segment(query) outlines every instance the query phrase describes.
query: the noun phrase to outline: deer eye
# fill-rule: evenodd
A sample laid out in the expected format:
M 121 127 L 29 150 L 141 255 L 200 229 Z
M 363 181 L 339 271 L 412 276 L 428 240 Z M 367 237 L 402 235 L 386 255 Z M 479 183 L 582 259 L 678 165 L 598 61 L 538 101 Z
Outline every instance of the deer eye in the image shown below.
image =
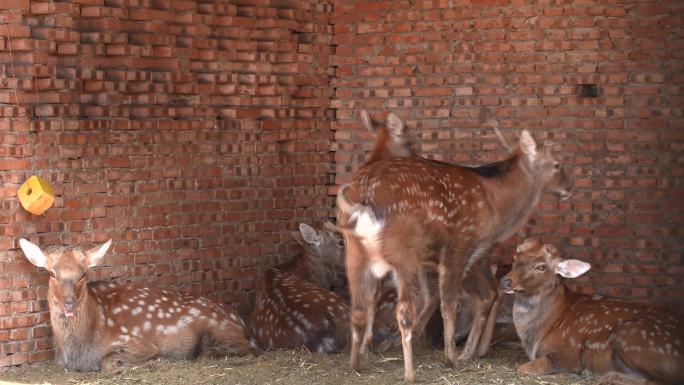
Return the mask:
M 539 265 L 534 268 L 538 271 L 542 272 L 546 271 L 546 266 L 545 264 L 541 264 Z
M 561 168 L 561 164 L 559 163 L 555 163 L 553 166 L 554 169 L 556 170 L 560 170 Z

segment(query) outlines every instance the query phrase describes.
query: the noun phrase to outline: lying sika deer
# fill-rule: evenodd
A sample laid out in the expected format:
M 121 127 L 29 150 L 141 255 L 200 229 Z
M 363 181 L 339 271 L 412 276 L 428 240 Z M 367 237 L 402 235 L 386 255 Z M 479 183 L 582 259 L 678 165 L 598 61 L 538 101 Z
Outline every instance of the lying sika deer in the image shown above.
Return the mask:
M 352 346 L 349 365 L 355 369 L 360 368 L 360 354 L 365 353 L 372 336 L 373 308 L 375 297 L 376 281 L 392 271 L 399 290 L 397 321 L 401 332 L 405 367 L 404 380 L 414 382 L 412 344 L 413 332 L 417 325 L 424 325 L 430 314 L 426 309 L 426 302 L 420 294 L 428 284 L 422 272 L 427 268 L 437 268 L 439 272 L 439 291 L 444 328 L 445 359 L 456 365 L 454 334 L 456 327 L 456 311 L 464 275 L 495 243 L 511 236 L 528 218 L 544 191 L 553 191 L 565 198 L 569 196 L 570 183 L 560 165 L 545 148 L 539 147 L 528 131 L 523 131 L 519 141 L 519 150 L 506 160 L 481 169 L 464 167 L 420 158 L 394 158 L 379 160 L 361 168 L 349 184 L 338 192 L 339 223 L 341 227 L 355 230 L 345 232 L 347 271 L 352 299 Z
M 20 239 L 19 243 L 28 260 L 34 265 L 47 269 L 50 273 L 48 296 L 51 324 L 55 342 L 57 364 L 66 368 L 80 371 L 101 370 L 115 372 L 157 357 L 182 358 L 194 358 L 200 355 L 258 354 L 259 350 L 250 344 L 244 323 L 232 309 L 201 297 L 195 297 L 171 290 L 101 282 L 87 282 L 86 273 L 89 268 L 100 265 L 111 244 L 111 240 L 100 246 L 84 251 L 78 247 L 70 249 L 60 248 L 45 253 L 36 245 L 24 239 Z
M 258 303 L 251 316 L 251 329 L 257 344 L 264 349 L 298 348 L 305 346 L 311 351 L 325 353 L 341 351 L 348 345 L 349 306 L 344 298 L 329 289 L 336 277 L 335 270 L 343 265 L 343 248 L 342 241 L 328 223 L 323 231 L 318 231 L 305 224 L 300 224 L 300 232 L 291 234 L 304 250 L 287 263 L 278 267 L 267 269 L 261 281 Z
M 567 288 L 560 277 L 575 278 L 590 270 L 590 264 L 578 260 L 561 258 L 556 248 L 548 244 L 542 245 L 535 239 L 527 239 L 519 247 L 514 259 L 513 270 L 501 280 L 501 286 L 508 293 L 515 294 L 513 314 L 516 330 L 531 361 L 516 368 L 519 373 L 546 374 L 565 372 L 589 372 L 599 374 L 608 373 L 598 383 L 625 384 L 641 383 L 646 379 L 662 384 L 684 384 L 684 321 L 665 311 L 642 304 L 610 299 L 597 299 L 574 292 Z

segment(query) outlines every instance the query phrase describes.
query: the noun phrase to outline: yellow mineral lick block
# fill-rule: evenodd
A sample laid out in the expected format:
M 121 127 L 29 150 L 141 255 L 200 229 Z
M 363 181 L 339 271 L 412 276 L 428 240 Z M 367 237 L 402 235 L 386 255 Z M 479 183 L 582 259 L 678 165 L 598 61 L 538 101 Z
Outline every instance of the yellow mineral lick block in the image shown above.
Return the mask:
M 18 191 L 18 197 L 23 208 L 35 215 L 40 215 L 50 208 L 54 202 L 54 191 L 51 185 L 45 180 L 35 175 L 30 177 L 27 181 L 22 184 Z

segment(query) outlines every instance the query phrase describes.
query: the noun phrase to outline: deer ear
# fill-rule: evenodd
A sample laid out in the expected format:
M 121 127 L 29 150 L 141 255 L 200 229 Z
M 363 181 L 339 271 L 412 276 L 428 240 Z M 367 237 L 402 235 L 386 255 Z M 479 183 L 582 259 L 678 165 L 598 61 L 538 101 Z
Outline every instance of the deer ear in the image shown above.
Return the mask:
M 321 236 L 310 226 L 302 222 L 299 226 L 300 232 L 305 242 L 314 245 L 319 244 L 321 240 Z
M 302 237 L 301 233 L 297 231 L 290 231 L 290 235 L 298 244 L 302 246 L 306 246 L 306 243 Z
M 562 261 L 557 264 L 555 269 L 556 273 L 566 278 L 576 278 L 582 275 L 591 269 L 591 264 L 584 262 L 580 260 L 572 259 L 568 259 Z
M 88 267 L 92 267 L 101 265 L 104 257 L 111 245 L 112 241 L 111 239 L 105 243 L 101 246 L 95 247 L 87 251 L 86 252 L 86 260 Z
M 375 130 L 368 112 L 365 109 L 360 111 L 360 116 L 363 124 L 365 128 L 369 131 L 374 132 Z
M 40 248 L 36 245 L 25 239 L 21 238 L 19 241 L 20 246 L 26 257 L 32 264 L 38 267 L 47 268 L 47 258 Z
M 537 144 L 535 140 L 532 136 L 529 131 L 525 130 L 523 130 L 519 139 L 519 146 L 521 150 L 530 160 L 534 160 L 537 156 Z
M 387 127 L 392 137 L 395 141 L 400 138 L 404 136 L 404 123 L 395 113 L 390 113 L 387 117 Z

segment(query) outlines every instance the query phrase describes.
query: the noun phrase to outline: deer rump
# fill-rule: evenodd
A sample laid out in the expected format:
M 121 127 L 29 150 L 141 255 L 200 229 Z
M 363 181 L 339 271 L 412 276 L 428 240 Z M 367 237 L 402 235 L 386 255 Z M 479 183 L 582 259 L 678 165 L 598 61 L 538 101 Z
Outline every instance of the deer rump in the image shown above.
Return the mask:
M 349 307 L 344 298 L 333 292 L 319 287 L 296 276 L 271 267 L 266 271 L 262 280 L 261 298 L 251 320 L 254 337 L 258 345 L 264 349 L 287 349 L 305 347 L 313 352 L 324 353 L 342 352 L 348 346 L 349 334 Z

